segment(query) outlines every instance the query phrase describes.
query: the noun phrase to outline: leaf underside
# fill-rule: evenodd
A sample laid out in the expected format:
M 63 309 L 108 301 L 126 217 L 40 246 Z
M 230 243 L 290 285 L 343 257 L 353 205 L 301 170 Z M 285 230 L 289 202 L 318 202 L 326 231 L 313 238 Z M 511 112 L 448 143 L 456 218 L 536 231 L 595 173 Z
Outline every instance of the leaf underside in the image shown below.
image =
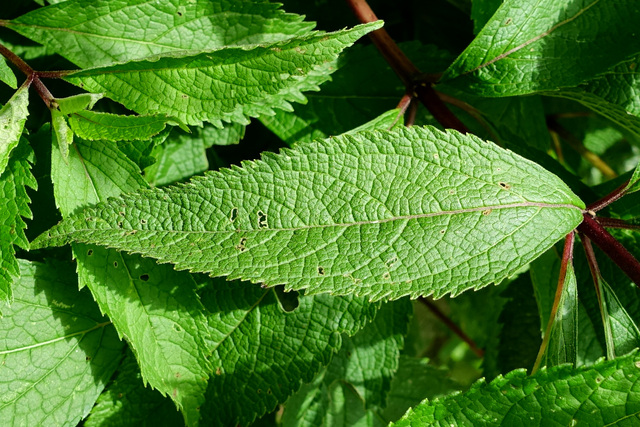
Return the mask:
M 502 280 L 530 262 L 580 223 L 584 205 L 559 179 L 534 163 L 473 136 L 441 132 L 428 127 L 343 136 L 298 146 L 279 155 L 267 154 L 262 160 L 195 179 L 187 185 L 146 191 L 105 202 L 59 224 L 34 242 L 34 247 L 62 245 L 70 241 L 94 243 L 140 254 L 175 264 L 177 268 L 274 285 L 284 283 L 287 289 L 308 289 L 312 292 L 365 295 L 375 299 L 450 293 L 455 294 Z

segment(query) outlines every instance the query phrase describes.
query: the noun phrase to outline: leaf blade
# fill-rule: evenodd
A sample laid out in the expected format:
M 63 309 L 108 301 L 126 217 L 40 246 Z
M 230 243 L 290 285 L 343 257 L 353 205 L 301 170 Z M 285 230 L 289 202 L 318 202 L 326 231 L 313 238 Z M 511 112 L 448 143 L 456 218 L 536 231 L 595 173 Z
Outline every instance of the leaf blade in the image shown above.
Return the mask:
M 156 189 L 107 203 L 59 225 L 37 239 L 34 247 L 63 244 L 70 240 L 87 241 L 120 248 L 176 264 L 177 268 L 223 275 L 270 285 L 285 283 L 289 289 L 307 288 L 312 292 L 368 295 L 375 299 L 460 292 L 501 280 L 548 248 L 580 223 L 584 205 L 559 179 L 532 162 L 472 136 L 426 128 L 400 130 L 340 136 L 324 141 L 299 145 L 278 155 L 265 155 L 262 161 L 246 163 L 243 167 L 210 174 L 182 187 Z M 161 224 L 153 212 L 171 212 L 189 226 Z M 461 278 L 462 286 L 451 286 L 452 278 Z M 149 239 L 165 242 L 150 248 Z M 416 254 L 416 243 L 425 251 Z M 123 217 L 109 212 L 126 212 Z M 144 198 L 146 207 L 136 202 Z M 423 249 L 421 242 L 432 242 Z M 178 246 L 168 248 L 166 241 Z
M 24 85 L 19 88 L 5 105 L 0 110 L 0 174 L 4 171 L 7 165 L 11 151 L 18 145 L 29 112 L 27 107 L 29 102 L 27 85 Z

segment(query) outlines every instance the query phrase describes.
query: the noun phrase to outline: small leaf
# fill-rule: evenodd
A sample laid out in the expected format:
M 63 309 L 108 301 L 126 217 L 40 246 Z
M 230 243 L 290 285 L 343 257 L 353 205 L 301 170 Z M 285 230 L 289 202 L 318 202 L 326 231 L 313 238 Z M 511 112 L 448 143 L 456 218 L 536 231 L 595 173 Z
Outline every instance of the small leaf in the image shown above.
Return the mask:
M 559 179 L 532 162 L 470 135 L 414 127 L 392 131 L 350 135 L 299 145 L 278 155 L 266 154 L 261 161 L 244 163 L 244 167 L 209 174 L 186 185 L 148 191 L 105 202 L 58 225 L 32 243 L 33 247 L 60 245 L 72 240 L 100 244 L 153 257 L 185 269 L 273 285 L 286 283 L 288 289 L 308 289 L 312 292 L 365 295 L 375 299 L 461 292 L 503 280 L 537 257 L 581 222 L 584 205 Z
M 90 111 L 80 111 L 73 114 L 69 117 L 69 124 L 75 134 L 82 138 L 89 140 L 129 141 L 136 140 L 147 140 L 163 131 L 169 122 L 175 122 L 175 119 L 165 115 L 138 116 L 120 115 Z
M 80 67 L 84 68 L 107 65 L 177 51 L 212 51 L 228 46 L 254 45 L 260 43 L 272 43 L 308 33 L 315 25 L 311 22 L 303 22 L 303 16 L 285 13 L 275 4 L 262 0 L 255 1 L 243 0 L 164 0 L 160 2 L 151 2 L 144 0 L 69 0 L 53 6 L 37 9 L 8 22 L 7 26 L 25 36 L 52 49 Z
M 0 110 L 0 174 L 3 173 L 7 165 L 11 151 L 18 145 L 28 114 L 28 86 L 22 85 L 15 93 L 4 106 Z
M 510 96 L 574 86 L 601 73 L 640 50 L 640 37 L 637 33 L 635 24 L 640 20 L 640 11 L 635 0 L 620 0 L 613 3 L 597 0 L 577 2 L 570 0 L 545 0 L 524 3 L 518 0 L 507 0 L 499 8 L 475 39 L 445 73 L 442 80 L 482 96 Z
M 478 381 L 468 392 L 423 402 L 409 412 L 394 425 L 399 427 L 433 425 L 447 426 L 463 424 L 467 425 L 546 425 L 552 420 L 555 425 L 632 425 L 639 421 L 640 403 L 637 384 L 640 379 L 640 357 L 635 353 L 612 361 L 600 362 L 593 366 L 576 369 L 568 365 L 546 368 L 529 377 L 524 370 L 516 370 L 489 383 Z
M 12 284 L 20 275 L 19 265 L 15 257 L 15 245 L 28 249 L 29 243 L 24 233 L 26 226 L 22 218 L 33 218 L 29 205 L 31 201 L 27 193 L 27 187 L 37 189 L 37 183 L 31 172 L 31 164 L 33 160 L 33 152 L 25 139 L 12 153 L 7 166 L 0 176 L 0 202 L 2 214 L 0 220 L 0 302 L 12 303 Z
M 84 94 L 75 95 L 64 98 L 55 98 L 52 102 L 52 107 L 58 110 L 61 114 L 66 115 L 79 112 L 86 109 L 91 109 L 97 101 L 104 97 L 102 94 L 88 93 L 82 93 Z
M 65 115 L 61 113 L 58 109 L 52 107 L 51 111 L 52 121 L 52 140 L 59 150 L 64 161 L 66 162 L 69 156 L 69 146 L 74 142 L 74 135 L 72 131 L 69 127 Z
M 14 301 L 12 305 L 4 309 L 0 329 L 0 419 L 30 426 L 59 425 L 76 425 L 90 410 L 107 382 L 116 369 L 122 356 L 123 343 L 119 341 L 115 331 L 109 320 L 102 316 L 87 292 L 78 292 L 72 265 L 68 264 L 39 264 L 21 260 L 20 265 L 21 278 L 14 284 Z
M 204 120 L 221 127 L 222 121 L 245 124 L 249 122 L 248 117 L 273 114 L 274 108 L 291 109 L 290 101 L 305 102 L 302 91 L 317 90 L 319 85 L 327 80 L 334 69 L 336 60 L 340 53 L 364 35 L 382 26 L 382 21 L 358 26 L 352 29 L 329 33 L 315 32 L 308 36 L 267 47 L 225 48 L 192 56 L 168 56 L 124 64 L 78 71 L 67 75 L 64 79 L 93 92 L 103 92 L 110 98 L 141 114 L 168 114 L 189 125 L 201 125 Z
M 17 89 L 17 80 L 14 73 L 8 66 L 4 57 L 0 57 L 0 81 L 5 83 L 14 90 Z
M 639 190 L 640 190 L 640 165 L 638 165 L 634 170 L 634 171 L 624 191 L 627 194 L 635 192 Z
M 636 348 L 640 347 L 640 331 L 638 327 L 607 282 L 600 276 L 598 279 L 598 285 L 600 288 L 601 306 L 607 349 L 607 357 L 613 359 L 618 356 L 624 355 Z
M 341 332 L 351 336 L 372 320 L 379 305 L 368 303 L 365 298 L 347 297 L 336 297 L 325 295 L 298 297 L 298 307 L 289 312 L 284 311 L 274 289 L 264 289 L 248 284 L 218 281 L 203 291 L 202 300 L 210 313 L 209 324 L 211 329 L 213 353 L 211 357 L 214 372 L 209 381 L 206 404 L 202 407 L 203 425 L 248 425 L 256 418 L 274 409 L 278 403 L 282 403 L 305 382 L 311 381 L 317 372 L 329 363 L 342 344 Z

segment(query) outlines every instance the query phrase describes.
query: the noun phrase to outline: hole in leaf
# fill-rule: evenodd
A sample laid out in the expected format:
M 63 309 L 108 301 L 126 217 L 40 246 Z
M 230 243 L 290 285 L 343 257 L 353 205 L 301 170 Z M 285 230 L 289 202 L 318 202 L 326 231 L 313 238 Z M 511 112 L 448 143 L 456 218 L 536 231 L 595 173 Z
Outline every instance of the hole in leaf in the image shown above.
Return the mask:
M 272 288 L 282 309 L 286 312 L 292 312 L 298 307 L 299 303 L 298 298 L 299 294 L 295 291 L 291 291 L 285 292 L 283 284 Z
M 258 224 L 259 228 L 267 228 L 268 226 L 267 218 L 267 214 L 260 210 L 260 211 L 257 212 L 258 220 Z
M 141 218 L 140 223 L 144 225 L 145 224 L 147 224 L 147 220 L 143 219 L 142 220 Z
M 385 272 L 383 275 L 383 279 L 386 280 L 390 280 L 390 274 L 389 272 Z
M 116 269 L 118 267 L 118 263 L 119 262 L 115 261 L 114 260 L 113 265 Z
M 324 267 L 320 266 L 318 266 L 318 274 L 322 276 L 326 274 L 325 273 Z
M 173 328 L 176 332 L 182 332 L 182 328 L 177 324 L 175 324 L 174 323 Z
M 246 250 L 247 249 L 246 246 L 247 239 L 246 237 L 242 237 L 239 242 L 238 245 L 235 246 L 236 249 L 242 252 Z
M 149 280 L 149 275 L 147 274 L 143 274 L 139 276 L 140 280 L 145 281 L 145 282 Z
M 230 217 L 229 218 L 231 222 L 235 222 L 236 218 L 237 220 L 238 213 L 238 209 L 237 207 L 233 207 L 231 211 Z
M 511 188 L 511 185 L 507 183 L 503 182 L 499 182 L 499 184 L 502 188 L 507 189 L 507 190 Z
M 91 249 L 90 248 L 87 252 L 87 256 L 92 256 L 93 254 L 93 250 Z
M 441 234 L 445 234 L 446 230 L 445 231 L 444 229 L 440 231 Z

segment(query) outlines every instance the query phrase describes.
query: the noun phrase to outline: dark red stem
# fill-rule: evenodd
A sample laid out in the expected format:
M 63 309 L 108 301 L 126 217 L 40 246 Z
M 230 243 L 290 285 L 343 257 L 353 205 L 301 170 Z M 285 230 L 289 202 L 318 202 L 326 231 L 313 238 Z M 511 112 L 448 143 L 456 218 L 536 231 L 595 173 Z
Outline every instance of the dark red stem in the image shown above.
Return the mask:
M 583 222 L 577 227 L 578 231 L 586 236 L 598 246 L 636 285 L 640 287 L 640 262 L 629 252 L 600 224 L 588 213 L 583 213 Z
M 587 206 L 586 210 L 589 211 L 596 212 L 604 208 L 614 202 L 618 200 L 626 194 L 625 190 L 630 181 L 627 181 L 621 185 L 613 191 L 604 197 L 593 203 Z
M 389 35 L 385 29 L 381 28 L 369 34 L 373 42 L 391 67 L 412 94 L 420 100 L 434 117 L 443 127 L 457 130 L 463 133 L 467 133 L 468 129 L 447 107 L 430 84 L 421 79 L 424 75 L 403 52 Z M 377 17 L 368 4 L 366 0 L 346 0 L 360 22 L 365 23 L 378 21 Z
M 440 320 L 453 332 L 466 343 L 468 344 L 470 348 L 478 357 L 482 358 L 484 355 L 484 351 L 480 348 L 477 345 L 466 333 L 447 316 L 433 303 L 426 298 L 420 297 L 418 300 L 422 303 Z
M 623 229 L 636 230 L 640 229 L 640 225 L 636 224 L 632 224 L 626 221 L 621 219 L 602 217 L 595 217 L 596 221 L 601 225 L 606 228 L 612 228 Z

